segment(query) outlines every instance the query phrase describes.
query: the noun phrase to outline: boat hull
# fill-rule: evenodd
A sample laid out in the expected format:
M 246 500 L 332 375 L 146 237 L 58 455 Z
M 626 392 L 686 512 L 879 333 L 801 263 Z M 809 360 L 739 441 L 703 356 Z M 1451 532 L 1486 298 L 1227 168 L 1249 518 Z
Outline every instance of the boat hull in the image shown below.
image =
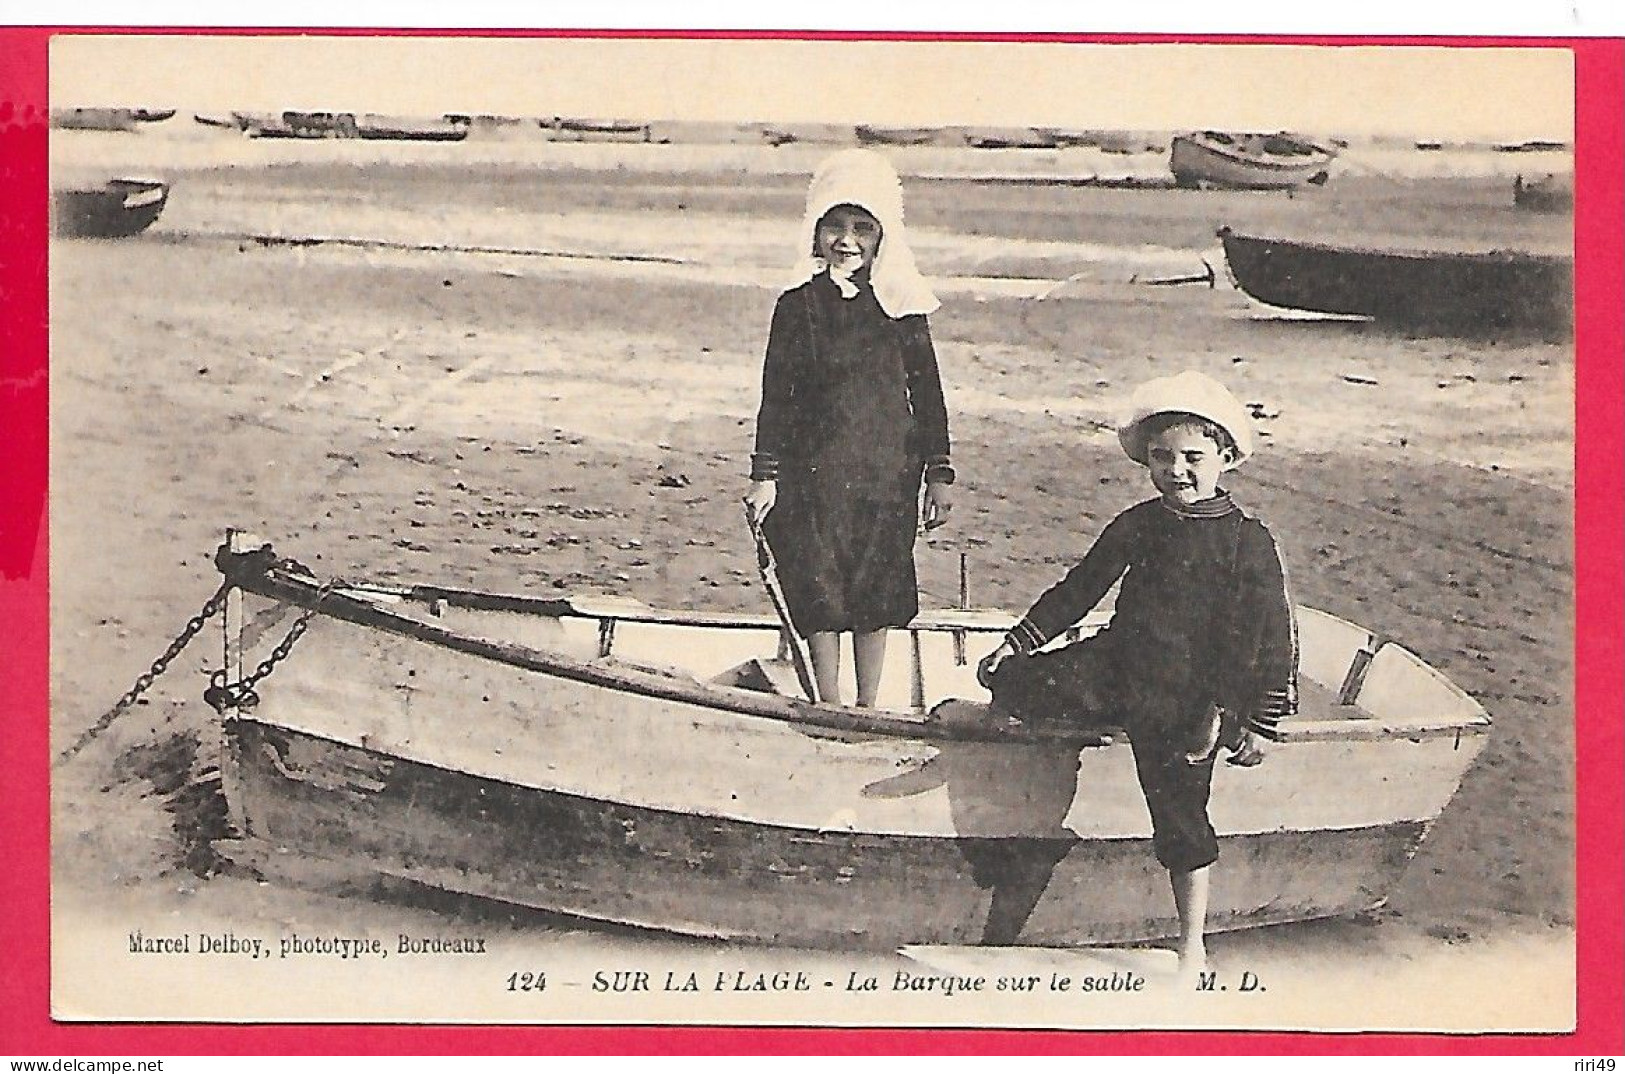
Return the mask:
M 1171 140 L 1170 169 L 1178 186 L 1192 188 L 1209 186 L 1233 189 L 1271 190 L 1292 189 L 1323 178 L 1332 159 L 1328 153 L 1310 151 L 1291 154 L 1247 153 L 1238 146 L 1211 143 L 1196 136 L 1180 135 Z
M 116 179 L 100 186 L 54 191 L 52 197 L 53 228 L 57 235 L 67 237 L 121 238 L 139 234 L 155 222 L 167 202 L 168 186 L 163 182 Z
M 354 119 L 354 136 L 370 140 L 453 141 L 462 141 L 467 137 L 471 123 L 465 120 L 446 117 L 435 119 L 421 119 L 365 114 Z
M 647 124 L 622 121 L 558 118 L 551 122 L 541 121 L 542 128 L 551 130 L 554 140 L 565 141 L 647 143 L 654 141 L 652 128 Z
M 861 145 L 900 146 L 919 146 L 932 144 L 940 138 L 943 132 L 938 128 L 891 128 L 866 125 L 857 125 L 854 129 L 855 136 Z
M 1230 271 L 1238 287 L 1254 298 L 1271 305 L 1334 314 L 1359 315 L 1407 327 L 1477 334 L 1506 330 L 1534 330 L 1557 334 L 1571 329 L 1573 319 L 1572 258 L 1500 251 L 1480 254 L 1407 253 L 1337 247 L 1241 235 L 1225 229 L 1220 233 Z
M 237 720 L 230 731 L 261 862 L 280 861 L 285 871 L 309 855 L 358 878 L 379 874 L 552 912 L 700 936 L 810 947 L 887 950 L 914 943 L 993 943 L 1068 946 L 1158 938 L 1178 931 L 1166 875 L 1153 857 L 1148 836 L 1089 839 L 1065 832 L 1048 837 L 927 836 L 797 828 L 627 804 L 513 785 L 363 750 L 249 720 Z M 1354 912 L 1380 904 L 1427 829 L 1424 821 L 1399 822 L 1323 832 L 1265 831 L 1224 835 L 1211 893 L 1210 929 L 1226 930 Z
M 739 659 L 775 648 L 771 620 L 699 626 L 623 609 L 563 614 L 541 602 L 432 593 L 328 595 L 293 653 L 258 687 L 259 703 L 226 720 L 226 790 L 243 846 L 280 871 L 386 875 L 554 912 L 682 933 L 816 947 L 888 949 L 911 943 L 1026 943 L 1064 946 L 1169 936 L 1177 925 L 1166 874 L 1156 862 L 1129 742 L 1122 735 L 936 724 L 919 712 L 943 697 L 982 697 L 971 666 L 954 659 L 956 629 L 896 630 L 881 700 L 891 713 L 810 704 L 737 686 Z M 1222 850 L 1209 907 L 1211 928 L 1226 929 L 1356 912 L 1381 902 L 1478 752 L 1489 723 L 1476 705 L 1409 654 L 1347 623 L 1305 610 L 1301 623 L 1308 713 L 1256 768 L 1217 765 L 1211 814 Z M 264 647 L 318 598 L 313 587 L 264 582 L 242 612 L 244 646 Z M 976 627 L 973 652 L 991 648 L 1004 624 Z M 657 663 L 682 648 L 683 670 Z
M 51 110 L 50 123 L 53 128 L 60 129 L 126 132 L 135 130 L 137 122 L 142 118 L 135 110 L 124 108 L 65 108 Z

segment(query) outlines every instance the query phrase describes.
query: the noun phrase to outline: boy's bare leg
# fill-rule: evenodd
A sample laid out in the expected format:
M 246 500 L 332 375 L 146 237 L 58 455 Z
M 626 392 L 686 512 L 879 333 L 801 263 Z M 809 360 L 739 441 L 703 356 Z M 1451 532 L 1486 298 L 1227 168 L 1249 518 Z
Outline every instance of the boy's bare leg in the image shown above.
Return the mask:
M 836 632 L 812 632 L 806 638 L 813 667 L 813 672 L 820 698 L 827 703 L 839 704 L 840 654 L 840 634 Z
M 1179 956 L 1179 975 L 1182 980 L 1193 979 L 1196 974 L 1206 971 L 1204 932 L 1209 896 L 1210 865 L 1193 871 L 1169 873 L 1180 926 Z
M 857 686 L 857 704 L 862 707 L 875 707 L 886 654 L 887 630 L 881 629 L 874 631 L 854 634 L 854 657 Z

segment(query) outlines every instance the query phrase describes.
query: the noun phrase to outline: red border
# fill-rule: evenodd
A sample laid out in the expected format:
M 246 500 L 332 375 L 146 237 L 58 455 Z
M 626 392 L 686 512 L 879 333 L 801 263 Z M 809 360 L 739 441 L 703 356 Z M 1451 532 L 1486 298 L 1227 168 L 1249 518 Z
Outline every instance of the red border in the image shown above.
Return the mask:
M 1469 1037 L 1422 1034 L 1317 1035 L 1300 1033 L 915 1031 L 901 1030 L 372 1026 L 89 1025 L 53 1023 L 49 1015 L 49 934 L 48 559 L 44 521 L 47 473 L 47 46 L 52 32 L 120 32 L 121 28 L 0 28 L 0 410 L 6 452 L 0 475 L 0 621 L 6 624 L 0 655 L 0 782 L 8 815 L 0 825 L 0 948 L 9 971 L 0 975 L 0 1052 L 17 1055 L 541 1054 L 1184 1054 L 1619 1054 L 1625 1050 L 1625 913 L 1622 761 L 1625 757 L 1625 598 L 1625 436 L 1625 329 L 1620 312 L 1625 306 L 1625 39 L 1186 35 L 1070 35 L 640 30 L 516 32 L 532 36 L 738 39 L 782 36 L 828 40 L 931 40 L 1500 46 L 1557 46 L 1572 50 L 1576 71 L 1577 430 L 1576 527 L 1579 1029 L 1570 1034 Z M 510 30 L 234 29 L 206 32 L 508 36 Z M 140 33 L 196 33 L 208 28 L 142 28 Z

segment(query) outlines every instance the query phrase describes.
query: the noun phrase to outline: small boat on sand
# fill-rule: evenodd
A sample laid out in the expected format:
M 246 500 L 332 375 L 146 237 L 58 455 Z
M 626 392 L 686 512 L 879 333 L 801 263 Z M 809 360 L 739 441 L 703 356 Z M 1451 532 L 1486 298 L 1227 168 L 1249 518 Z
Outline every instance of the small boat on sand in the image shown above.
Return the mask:
M 50 125 L 57 129 L 110 131 L 125 132 L 135 130 L 139 116 L 135 110 L 127 108 L 92 108 L 74 107 L 52 109 L 50 113 Z
M 1286 189 L 1323 183 L 1336 156 L 1335 149 L 1291 134 L 1232 134 L 1213 130 L 1176 135 L 1171 142 L 1170 169 L 1179 187 L 1265 190 Z
M 1330 245 L 1245 235 L 1226 227 L 1219 230 L 1231 276 L 1238 287 L 1257 300 L 1273 306 L 1335 314 L 1357 315 L 1408 328 L 1479 335 L 1503 331 L 1565 332 L 1573 325 L 1573 257 L 1507 251 L 1471 252 L 1392 250 Z
M 352 138 L 359 136 L 359 120 L 353 113 L 318 111 L 314 112 L 294 111 L 282 112 L 281 117 L 286 128 L 294 137 L 309 139 Z
M 965 143 L 969 148 L 990 149 L 1055 149 L 1060 143 L 1056 138 L 1044 131 L 1034 128 L 970 128 L 965 133 Z
M 542 120 L 540 126 L 552 130 L 554 139 L 565 141 L 598 141 L 648 143 L 654 140 L 650 124 L 627 120 L 556 117 L 550 121 Z
M 372 140 L 461 141 L 468 136 L 471 123 L 466 117 L 447 116 L 432 118 L 362 114 L 354 118 L 355 136 Z
M 869 145 L 914 146 L 931 144 L 943 134 L 940 128 L 930 127 L 883 127 L 863 124 L 854 127 L 854 134 L 860 144 Z
M 167 201 L 169 186 L 164 180 L 126 177 L 95 183 L 80 183 L 53 190 L 51 207 L 54 234 L 65 237 L 118 238 L 136 235 L 152 225 L 161 213 Z
M 1536 139 L 1527 141 L 1514 143 L 1498 143 L 1493 147 L 1496 152 L 1509 153 L 1540 153 L 1562 152 L 1569 148 L 1565 142 L 1553 140 Z
M 1112 729 L 1033 726 L 988 718 L 973 663 L 1013 621 L 1006 613 L 930 611 L 896 632 L 877 709 L 808 703 L 780 652 L 775 617 L 657 610 L 630 599 L 529 597 L 431 586 L 330 582 L 240 534 L 215 556 L 227 581 L 225 661 L 214 685 L 225 743 L 221 780 L 236 837 L 222 848 L 235 860 L 297 883 L 386 876 L 569 915 L 693 935 L 835 949 L 894 949 L 906 944 L 1016 943 L 1066 947 L 1170 935 L 1176 920 L 1125 737 Z M 1399 644 L 1327 614 L 1300 610 L 1304 706 L 1257 768 L 1217 766 L 1212 815 L 1224 850 L 1210 896 L 1213 928 L 1231 929 L 1362 911 L 1381 903 L 1477 754 L 1491 723 L 1477 703 Z
M 1573 177 L 1568 175 L 1548 174 L 1528 180 L 1521 175 L 1516 176 L 1513 185 L 1513 203 L 1516 208 L 1537 212 L 1551 213 L 1572 211 L 1574 203 L 1574 188 Z

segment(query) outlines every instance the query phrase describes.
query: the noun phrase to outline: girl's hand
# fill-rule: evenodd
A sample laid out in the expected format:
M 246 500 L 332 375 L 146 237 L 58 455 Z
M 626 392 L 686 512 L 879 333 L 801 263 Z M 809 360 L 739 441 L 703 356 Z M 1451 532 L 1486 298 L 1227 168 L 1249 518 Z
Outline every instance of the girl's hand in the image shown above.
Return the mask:
M 985 689 L 991 689 L 991 680 L 1005 659 L 1015 655 L 1016 650 L 1007 639 L 1000 644 L 998 648 L 982 658 L 977 667 L 977 680 Z
M 923 525 L 925 530 L 932 530 L 945 524 L 953 506 L 953 485 L 928 481 L 926 485 L 923 512 Z
M 747 512 L 752 522 L 759 525 L 766 517 L 776 503 L 777 484 L 775 480 L 753 481 L 744 500 Z

